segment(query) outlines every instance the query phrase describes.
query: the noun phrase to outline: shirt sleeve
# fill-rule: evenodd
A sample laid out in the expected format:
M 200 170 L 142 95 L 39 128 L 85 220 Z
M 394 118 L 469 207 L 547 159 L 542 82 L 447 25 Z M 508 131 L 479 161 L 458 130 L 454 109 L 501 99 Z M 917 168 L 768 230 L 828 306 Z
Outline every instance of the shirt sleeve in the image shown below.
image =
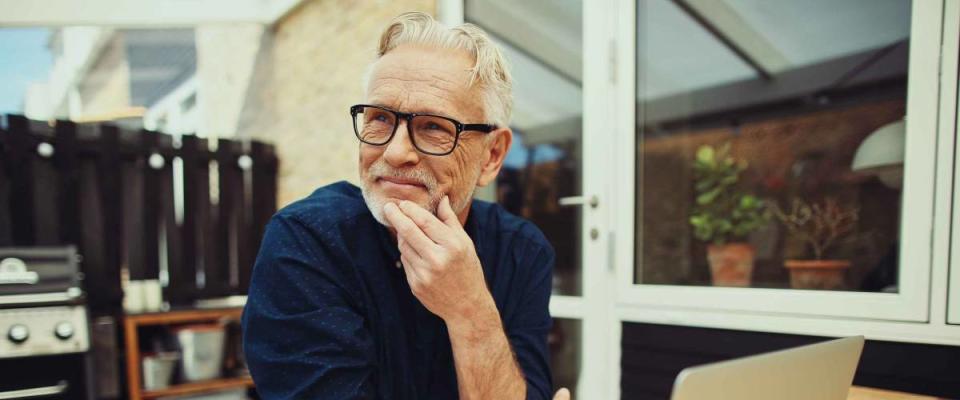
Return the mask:
M 246 306 L 242 318 L 244 355 L 258 392 L 264 399 L 365 399 L 375 397 L 375 345 L 360 310 L 362 306 L 351 294 L 346 273 L 342 272 L 344 256 L 337 257 L 334 246 L 317 237 L 295 219 L 276 215 L 268 225 L 253 272 Z
M 527 282 L 525 290 L 516 314 L 507 323 L 505 329 L 518 363 L 524 375 L 527 386 L 527 399 L 543 399 L 548 400 L 552 398 L 552 381 L 549 364 L 549 350 L 547 346 L 547 336 L 552 325 L 552 319 L 549 313 L 549 303 L 552 287 L 552 274 L 555 256 L 552 248 L 549 244 L 530 246 L 517 266 L 530 269 L 531 273 Z

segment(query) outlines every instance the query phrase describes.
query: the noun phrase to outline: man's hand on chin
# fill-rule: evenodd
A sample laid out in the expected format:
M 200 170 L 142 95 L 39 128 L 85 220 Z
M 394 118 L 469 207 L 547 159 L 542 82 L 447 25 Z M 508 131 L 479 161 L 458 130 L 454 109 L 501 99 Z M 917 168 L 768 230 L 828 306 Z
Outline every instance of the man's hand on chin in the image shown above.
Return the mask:
M 401 258 L 408 283 L 413 293 L 428 310 L 440 317 L 450 326 L 475 325 L 470 328 L 481 328 L 495 318 L 498 326 L 499 318 L 495 303 L 486 286 L 482 268 L 472 241 L 461 225 L 449 202 L 449 198 L 445 196 L 439 203 L 437 217 L 411 201 L 401 201 L 398 205 L 390 203 L 384 206 L 384 215 L 396 230 Z
M 450 206 L 448 197 L 444 197 L 439 204 L 437 217 L 410 201 L 384 205 L 384 215 L 396 230 L 405 274 L 412 292 L 427 309 L 444 320 L 448 329 L 457 376 L 460 398 L 467 400 L 480 399 L 525 399 L 527 387 L 508 340 L 493 298 L 487 288 L 481 265 L 472 241 L 465 231 Z
M 495 302 L 487 287 L 482 268 L 473 243 L 451 208 L 448 197 L 444 197 L 440 202 L 436 216 L 412 202 L 389 203 L 384 206 L 384 215 L 397 232 L 398 244 L 406 278 L 413 293 L 426 308 L 444 320 L 447 326 L 452 345 L 460 395 L 464 399 L 526 399 L 526 384 L 506 336 Z M 554 400 L 570 400 L 570 392 L 561 388 L 554 396 Z

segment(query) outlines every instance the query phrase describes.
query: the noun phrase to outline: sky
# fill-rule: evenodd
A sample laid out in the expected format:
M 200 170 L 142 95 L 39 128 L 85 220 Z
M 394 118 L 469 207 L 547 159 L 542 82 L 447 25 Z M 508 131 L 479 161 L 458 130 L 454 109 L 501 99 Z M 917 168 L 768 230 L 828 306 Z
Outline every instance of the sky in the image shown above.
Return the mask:
M 52 63 L 52 56 L 46 46 L 49 30 L 42 28 L 2 28 L 0 32 L 0 114 L 14 113 L 23 114 L 23 103 L 25 91 L 30 83 L 47 80 Z
M 513 143 L 508 152 L 503 164 L 507 168 L 521 169 L 525 168 L 530 160 L 528 160 L 530 150 L 525 146 L 522 132 L 516 129 L 513 138 Z M 555 161 L 566 156 L 563 151 L 549 144 L 541 144 L 536 146 L 533 160 L 531 161 L 535 164 Z

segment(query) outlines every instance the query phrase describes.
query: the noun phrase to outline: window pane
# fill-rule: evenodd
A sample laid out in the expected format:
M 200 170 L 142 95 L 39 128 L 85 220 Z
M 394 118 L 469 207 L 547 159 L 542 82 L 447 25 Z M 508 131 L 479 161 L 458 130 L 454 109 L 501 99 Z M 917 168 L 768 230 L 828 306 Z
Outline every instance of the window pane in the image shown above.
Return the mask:
M 637 239 L 635 284 L 702 285 L 897 292 L 897 281 L 910 13 L 911 2 L 904 0 L 869 2 L 848 1 L 776 2 L 755 0 L 696 1 L 640 0 L 637 6 Z

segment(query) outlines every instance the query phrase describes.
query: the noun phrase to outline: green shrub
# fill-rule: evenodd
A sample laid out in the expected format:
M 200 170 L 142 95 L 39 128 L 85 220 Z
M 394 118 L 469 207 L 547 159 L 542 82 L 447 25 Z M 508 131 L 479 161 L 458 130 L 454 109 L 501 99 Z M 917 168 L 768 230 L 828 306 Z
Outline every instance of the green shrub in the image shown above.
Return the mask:
M 730 147 L 728 143 L 716 148 L 705 145 L 698 148 L 694 165 L 696 199 L 692 215 L 689 221 L 693 227 L 695 237 L 703 241 L 720 245 L 730 242 L 742 241 L 749 234 L 765 225 L 769 218 L 763 201 L 737 187 L 741 174 L 748 166 L 746 161 L 734 159 L 730 154 Z

